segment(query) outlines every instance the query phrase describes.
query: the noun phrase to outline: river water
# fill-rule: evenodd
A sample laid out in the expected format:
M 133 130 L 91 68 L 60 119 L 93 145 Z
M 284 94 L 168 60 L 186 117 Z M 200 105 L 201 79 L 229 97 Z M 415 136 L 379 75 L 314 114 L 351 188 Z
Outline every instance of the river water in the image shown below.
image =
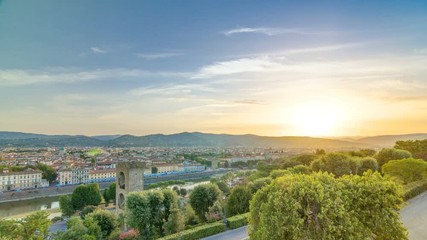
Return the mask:
M 41 210 L 52 209 L 59 208 L 59 196 L 55 197 L 48 197 L 30 200 L 24 200 L 12 202 L 8 202 L 0 203 L 0 219 L 27 213 L 36 211 Z

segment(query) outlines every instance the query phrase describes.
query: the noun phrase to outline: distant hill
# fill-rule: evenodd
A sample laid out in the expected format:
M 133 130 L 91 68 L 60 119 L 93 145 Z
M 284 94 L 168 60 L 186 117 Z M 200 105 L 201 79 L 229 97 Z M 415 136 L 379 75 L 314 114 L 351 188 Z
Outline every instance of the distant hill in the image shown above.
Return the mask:
M 427 133 L 416 133 L 414 134 L 394 135 L 386 135 L 367 137 L 358 139 L 357 142 L 363 143 L 367 143 L 375 146 L 382 147 L 392 147 L 394 146 L 396 141 L 403 140 L 420 140 L 427 139 Z
M 416 134 L 400 135 L 380 136 L 364 138 L 354 140 L 348 139 L 344 140 L 340 139 L 335 139 L 293 136 L 273 137 L 261 136 L 248 134 L 244 135 L 214 134 L 195 132 L 186 132 L 168 135 L 158 134 L 144 136 L 122 135 L 103 135 L 90 137 L 86 136 L 56 135 L 49 135 L 25 133 L 13 132 L 0 132 L 0 146 L 21 147 L 42 147 L 55 146 L 60 147 L 64 146 L 87 147 L 147 147 L 214 147 L 261 147 L 284 148 L 304 148 L 343 149 L 360 148 L 383 147 L 393 146 L 395 141 L 399 140 L 416 139 L 422 139 L 427 138 L 427 134 Z
M 91 138 L 92 138 L 104 141 L 108 141 L 113 140 L 122 136 L 124 135 L 97 135 L 95 136 L 91 136 Z

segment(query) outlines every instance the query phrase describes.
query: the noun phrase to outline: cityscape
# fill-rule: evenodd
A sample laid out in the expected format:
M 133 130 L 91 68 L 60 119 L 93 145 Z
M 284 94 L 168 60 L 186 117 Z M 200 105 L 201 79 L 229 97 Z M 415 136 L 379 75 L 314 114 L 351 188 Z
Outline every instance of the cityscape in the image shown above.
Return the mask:
M 427 1 L 326 1 L 304 0 L 267 1 L 197 0 L 173 1 L 136 0 L 118 1 L 0 0 L 0 240 L 322 240 L 326 239 L 407 240 L 426 240 L 427 234 Z

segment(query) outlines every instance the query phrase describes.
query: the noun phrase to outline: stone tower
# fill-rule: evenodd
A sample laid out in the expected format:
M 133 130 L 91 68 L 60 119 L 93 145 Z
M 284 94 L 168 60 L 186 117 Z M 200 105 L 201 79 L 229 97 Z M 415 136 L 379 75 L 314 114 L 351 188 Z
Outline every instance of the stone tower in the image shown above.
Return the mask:
M 124 210 L 124 206 L 127 195 L 129 192 L 138 191 L 142 191 L 144 186 L 144 171 L 145 165 L 143 162 L 135 161 L 129 161 L 127 162 L 118 162 L 117 167 L 116 174 L 116 211 L 120 212 Z

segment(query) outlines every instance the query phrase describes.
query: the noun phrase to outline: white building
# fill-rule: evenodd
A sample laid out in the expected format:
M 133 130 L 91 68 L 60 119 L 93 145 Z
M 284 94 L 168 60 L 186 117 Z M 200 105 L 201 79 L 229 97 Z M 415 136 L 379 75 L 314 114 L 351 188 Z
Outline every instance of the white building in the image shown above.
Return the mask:
M 89 170 L 87 169 L 82 168 L 79 168 L 75 169 L 64 169 L 59 171 L 59 181 L 60 185 L 78 184 L 83 183 L 88 183 L 89 181 Z
M 116 169 L 104 169 L 100 170 L 90 170 L 89 173 L 89 181 L 92 182 L 99 182 L 108 181 L 112 181 L 116 179 Z
M 0 174 L 0 190 L 6 191 L 9 190 L 22 189 L 35 188 L 42 187 L 41 185 L 42 179 L 42 175 L 41 171 L 37 170 L 33 170 L 17 172 L 10 172 L 6 170 L 1 173 Z

